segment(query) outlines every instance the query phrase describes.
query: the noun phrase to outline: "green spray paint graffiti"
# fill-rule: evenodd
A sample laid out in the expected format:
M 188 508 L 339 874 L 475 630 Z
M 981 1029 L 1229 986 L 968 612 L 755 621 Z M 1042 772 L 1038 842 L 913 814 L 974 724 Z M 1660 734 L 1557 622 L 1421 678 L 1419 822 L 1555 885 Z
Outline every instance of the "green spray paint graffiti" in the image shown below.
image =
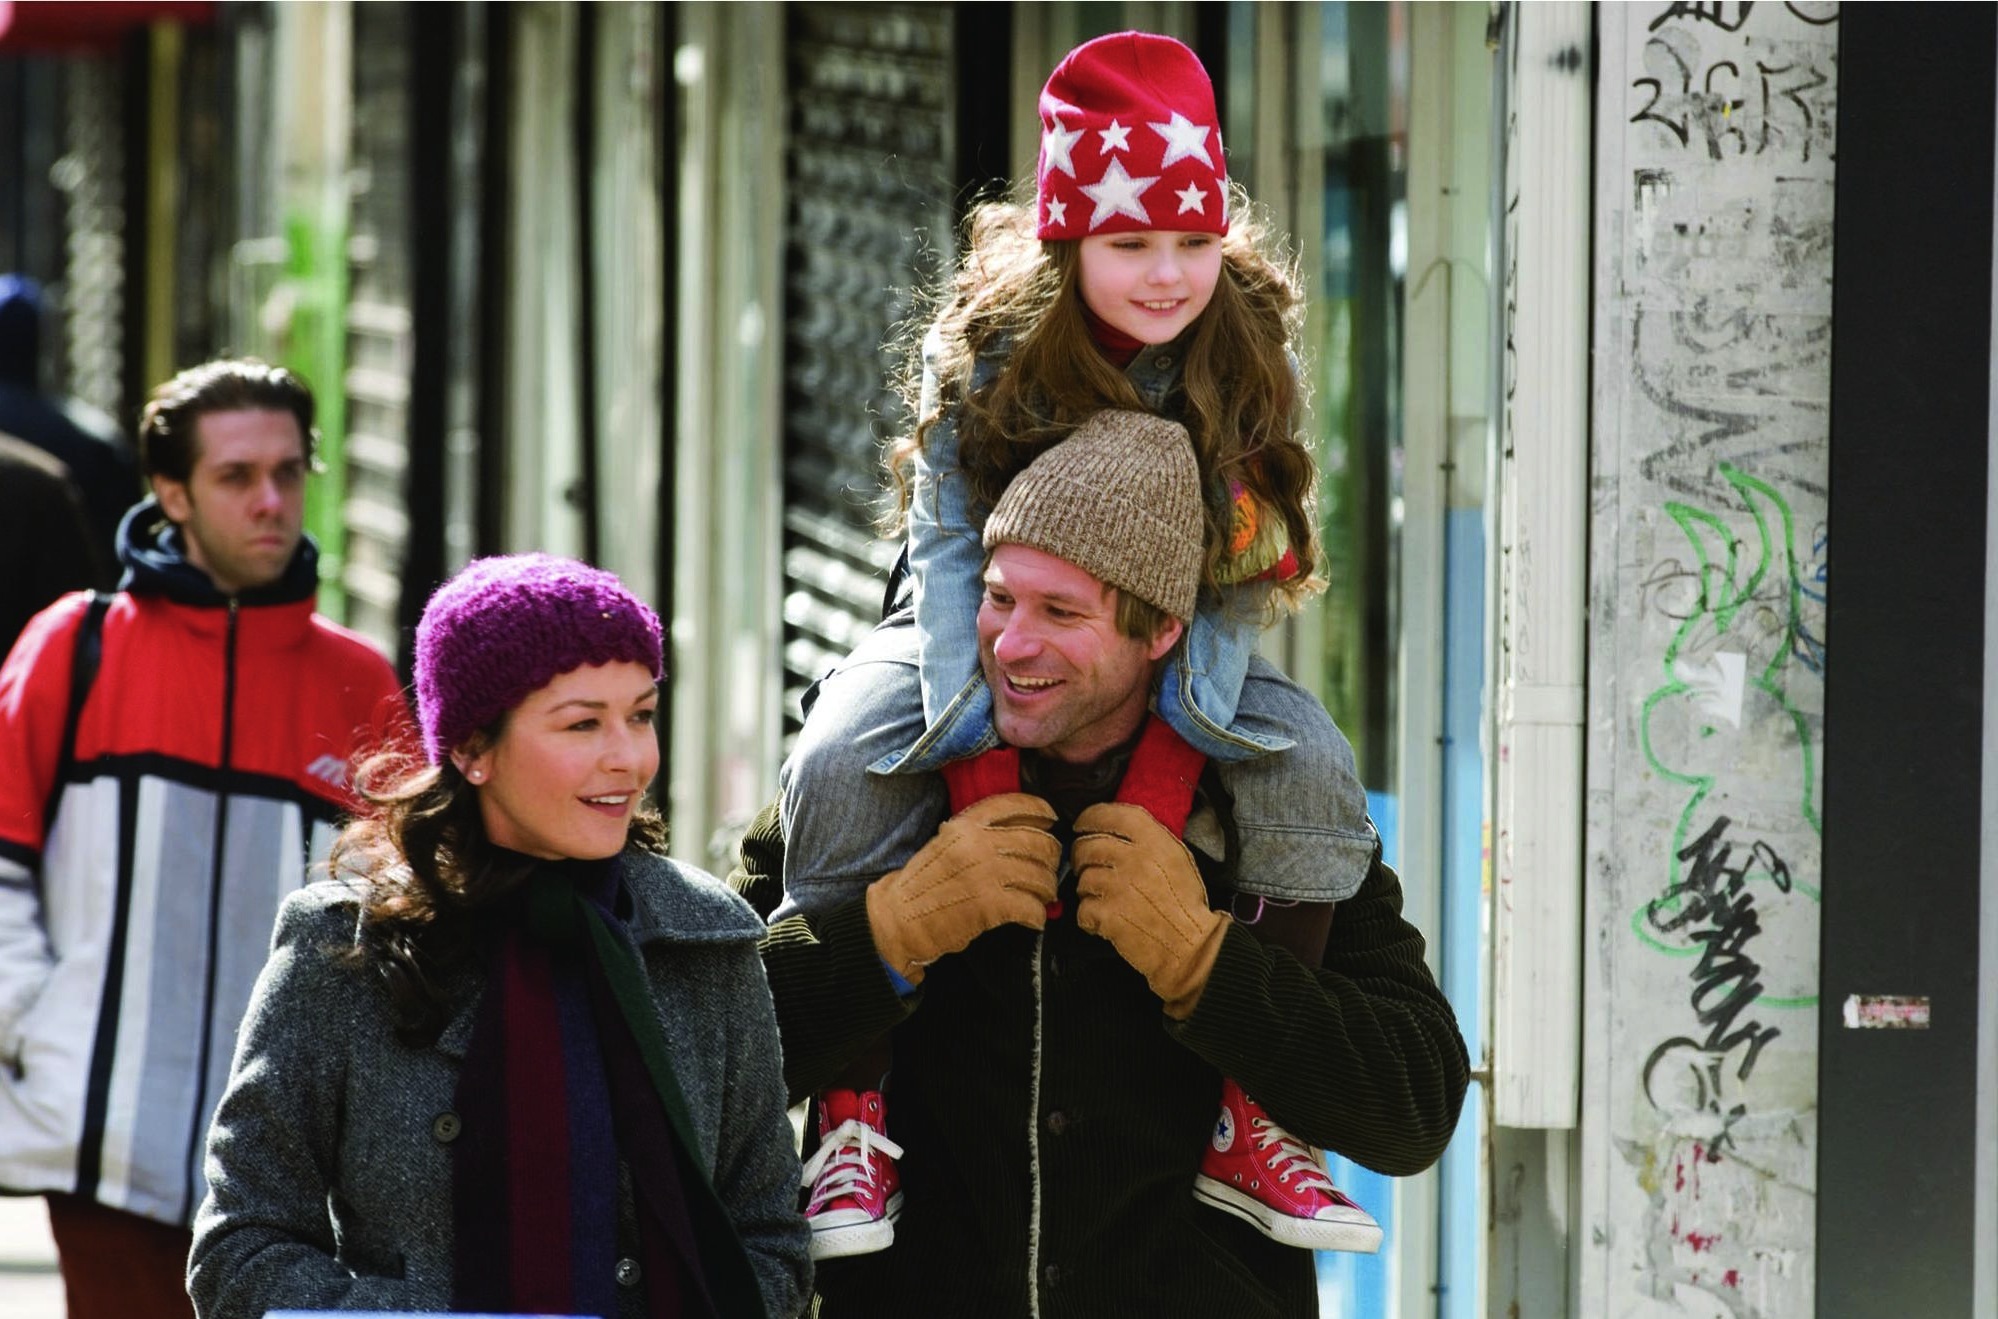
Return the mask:
M 1664 891 L 1632 914 L 1631 927 L 1642 943 L 1668 956 L 1712 958 L 1717 931 L 1685 909 L 1701 899 L 1685 868 L 1723 842 L 1713 832 L 1729 823 L 1705 808 L 1723 773 L 1775 772 L 1792 776 L 1798 820 L 1813 833 L 1821 834 L 1815 749 L 1809 717 L 1789 696 L 1785 683 L 1798 666 L 1821 679 L 1826 649 L 1805 616 L 1805 599 L 1822 603 L 1825 584 L 1821 567 L 1807 584 L 1796 553 L 1794 516 L 1788 502 L 1769 484 L 1724 463 L 1718 469 L 1754 522 L 1753 545 L 1746 546 L 1719 514 L 1675 501 L 1664 506 L 1691 546 L 1695 567 L 1677 574 L 1692 596 L 1662 657 L 1665 681 L 1645 698 L 1640 719 L 1641 748 L 1649 765 L 1662 779 L 1689 790 L 1673 829 Z M 1768 843 L 1756 842 L 1730 878 L 1734 906 L 1753 901 L 1754 885 L 1771 896 L 1794 895 L 1816 903 L 1820 890 L 1791 876 L 1788 866 Z M 1764 752 L 1759 771 L 1743 771 L 1736 743 L 1723 726 L 1764 732 L 1772 721 L 1791 730 L 1773 767 Z M 1817 994 L 1758 996 L 1757 1002 L 1772 1009 L 1813 1007 Z M 1814 537 L 1812 557 L 1822 559 L 1823 537 Z

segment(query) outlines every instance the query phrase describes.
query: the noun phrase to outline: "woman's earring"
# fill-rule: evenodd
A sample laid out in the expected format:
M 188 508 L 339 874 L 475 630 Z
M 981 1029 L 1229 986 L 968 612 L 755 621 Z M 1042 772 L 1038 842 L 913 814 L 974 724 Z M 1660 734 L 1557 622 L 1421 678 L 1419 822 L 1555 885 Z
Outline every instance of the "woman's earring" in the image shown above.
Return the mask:
M 476 784 L 482 782 L 485 776 L 484 771 L 477 769 L 472 769 L 466 776 L 470 781 Z

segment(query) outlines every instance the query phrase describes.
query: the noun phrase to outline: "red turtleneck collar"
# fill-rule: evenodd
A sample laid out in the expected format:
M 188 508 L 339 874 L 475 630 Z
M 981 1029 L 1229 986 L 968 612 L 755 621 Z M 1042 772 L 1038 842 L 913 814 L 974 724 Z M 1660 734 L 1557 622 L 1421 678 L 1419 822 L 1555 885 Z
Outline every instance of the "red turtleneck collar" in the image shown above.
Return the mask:
M 1083 312 L 1093 340 L 1105 357 L 1121 370 L 1127 367 L 1146 346 L 1145 342 L 1129 335 L 1109 324 L 1084 305 Z

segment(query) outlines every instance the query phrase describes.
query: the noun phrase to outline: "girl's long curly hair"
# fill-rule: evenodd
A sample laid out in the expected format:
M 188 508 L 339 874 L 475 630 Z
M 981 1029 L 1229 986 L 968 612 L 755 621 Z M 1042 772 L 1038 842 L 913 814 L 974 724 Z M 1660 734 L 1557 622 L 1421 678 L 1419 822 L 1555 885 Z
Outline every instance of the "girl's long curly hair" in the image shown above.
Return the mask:
M 897 535 L 906 527 L 915 459 L 940 417 L 955 411 L 961 467 L 969 484 L 973 517 L 982 521 L 1014 475 L 1100 408 L 1149 410 L 1127 377 L 1095 347 L 1078 286 L 1080 240 L 1040 241 L 1031 200 L 982 203 L 968 218 L 963 258 L 928 325 L 920 318 L 904 328 L 900 392 L 917 425 L 890 445 L 885 459 L 895 495 L 883 529 Z M 1190 433 L 1207 492 L 1203 582 L 1214 588 L 1230 541 L 1228 483 L 1241 482 L 1281 517 L 1299 568 L 1294 577 L 1272 589 L 1267 603 L 1278 613 L 1300 604 L 1322 585 L 1315 521 L 1315 466 L 1299 432 L 1304 402 L 1288 348 L 1301 328 L 1303 306 L 1289 257 L 1280 251 L 1263 216 L 1240 188 L 1230 184 L 1230 231 L 1223 241 L 1222 272 L 1209 305 L 1193 324 L 1177 396 L 1168 405 Z M 923 410 L 924 342 L 931 333 L 937 342 L 927 365 L 939 389 L 931 409 Z M 973 389 L 973 372 L 982 356 L 998 353 L 1006 360 L 992 379 Z
M 365 806 L 337 837 L 327 864 L 332 875 L 366 884 L 358 945 L 351 950 L 350 962 L 370 975 L 387 995 L 398 1036 L 411 1045 L 432 1043 L 451 1017 L 456 979 L 475 963 L 500 904 L 524 882 L 534 867 L 492 843 L 483 824 L 478 792 L 448 759 L 433 767 L 405 750 L 389 750 L 364 760 L 356 773 L 356 790 Z M 662 854 L 666 852 L 666 826 L 655 810 L 641 804 L 634 817 L 626 845 Z M 474 736 L 474 752 L 504 735 L 506 716 Z

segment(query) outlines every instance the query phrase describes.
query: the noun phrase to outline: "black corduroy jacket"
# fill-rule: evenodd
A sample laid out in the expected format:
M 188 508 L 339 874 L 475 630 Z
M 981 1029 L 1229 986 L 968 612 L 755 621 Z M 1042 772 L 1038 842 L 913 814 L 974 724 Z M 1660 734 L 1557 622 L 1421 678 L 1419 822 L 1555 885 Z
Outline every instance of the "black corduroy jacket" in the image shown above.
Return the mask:
M 824 1087 L 850 1057 L 891 1027 L 895 1062 L 886 1100 L 888 1133 L 902 1145 L 903 1210 L 889 1250 L 820 1264 L 821 1318 L 1104 1319 L 1124 1315 L 1250 1318 L 1317 1315 L 1313 1259 L 1192 1198 L 1192 1185 L 1217 1116 L 1221 1078 L 1231 1076 L 1297 1137 L 1391 1175 L 1412 1175 L 1436 1161 L 1453 1133 L 1468 1080 L 1467 1054 L 1450 1007 L 1425 966 L 1423 936 L 1401 917 L 1400 881 L 1377 855 L 1358 893 L 1340 904 L 1320 966 L 1314 968 L 1232 926 L 1193 1014 L 1178 1023 L 1110 944 L 1075 925 L 1073 875 L 1062 875 L 1066 914 L 1039 932 L 1009 925 L 930 967 L 917 994 L 899 997 L 876 953 L 860 899 L 815 920 L 799 915 L 772 926 L 763 944 L 794 1101 Z M 732 884 L 766 915 L 781 895 L 782 837 L 774 806 L 751 823 Z M 1228 907 L 1231 865 L 1195 850 L 1215 907 Z

